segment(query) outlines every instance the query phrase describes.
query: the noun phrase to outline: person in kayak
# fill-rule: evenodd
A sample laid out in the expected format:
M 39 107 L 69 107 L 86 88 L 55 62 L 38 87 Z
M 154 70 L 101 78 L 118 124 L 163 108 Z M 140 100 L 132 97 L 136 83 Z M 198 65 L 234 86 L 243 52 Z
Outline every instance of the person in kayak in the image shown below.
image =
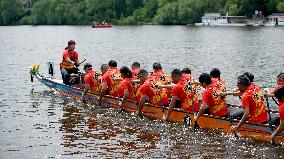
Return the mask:
M 68 42 L 68 46 L 63 52 L 63 58 L 61 63 L 60 64 L 60 68 L 62 76 L 63 82 L 64 84 L 69 85 L 70 85 L 70 81 L 69 83 L 70 78 L 70 74 L 75 73 L 73 74 L 78 74 L 79 68 L 78 70 L 79 65 L 78 58 L 78 54 L 75 50 L 75 45 L 76 45 L 75 41 L 71 40 Z
M 205 73 L 202 73 L 199 78 L 199 81 L 202 87 L 206 89 L 205 90 L 202 94 L 202 100 L 201 107 L 198 114 L 194 117 L 194 121 L 193 123 L 197 122 L 198 118 L 202 115 L 207 108 L 209 108 L 209 113 L 214 116 L 224 117 L 228 116 L 228 112 L 226 98 L 219 95 L 223 92 L 222 91 L 220 91 L 219 81 L 214 83 L 209 74 Z
M 268 120 L 267 113 L 267 108 L 264 101 L 262 92 L 259 88 L 252 84 L 248 77 L 246 75 L 242 75 L 238 77 L 237 86 L 242 95 L 241 100 L 242 98 L 242 107 L 244 110 L 244 114 L 241 120 L 236 126 L 232 126 L 232 132 L 235 133 L 240 127 L 247 120 L 254 123 L 260 124 L 267 121 Z
M 279 110 L 280 124 L 277 129 L 271 136 L 271 141 L 272 143 L 276 142 L 274 140 L 278 134 L 279 134 L 283 131 L 281 130 L 284 130 L 284 103 L 282 102 L 283 103 L 279 103 Z M 282 86 L 278 88 L 274 93 L 275 97 L 280 101 L 284 101 L 284 86 Z

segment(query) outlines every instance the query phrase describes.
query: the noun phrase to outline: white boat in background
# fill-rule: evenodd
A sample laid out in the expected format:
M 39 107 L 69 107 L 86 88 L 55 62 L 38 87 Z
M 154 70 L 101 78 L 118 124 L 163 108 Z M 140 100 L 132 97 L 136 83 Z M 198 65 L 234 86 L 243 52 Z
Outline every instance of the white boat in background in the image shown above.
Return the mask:
M 265 24 L 265 26 L 284 26 L 284 13 L 272 13 L 272 15 L 268 16 L 268 21 L 269 19 L 268 23 Z
M 202 18 L 202 23 L 195 23 L 196 26 L 247 26 L 247 17 L 243 16 L 229 16 L 227 12 L 227 15 L 222 17 L 220 13 L 205 13 L 205 14 Z

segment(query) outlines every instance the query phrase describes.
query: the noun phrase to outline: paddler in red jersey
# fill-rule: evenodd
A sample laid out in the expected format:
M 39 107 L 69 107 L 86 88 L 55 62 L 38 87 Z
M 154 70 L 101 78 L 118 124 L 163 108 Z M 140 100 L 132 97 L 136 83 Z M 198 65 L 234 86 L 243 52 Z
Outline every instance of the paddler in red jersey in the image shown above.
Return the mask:
M 84 78 L 85 92 L 90 91 L 91 93 L 98 94 L 99 92 L 99 83 L 100 83 L 99 81 L 98 74 L 96 74 L 96 72 L 92 69 L 92 65 L 90 63 L 86 63 L 84 66 L 84 70 L 86 73 L 85 77 Z
M 75 50 L 75 45 L 76 45 L 75 41 L 71 40 L 68 43 L 68 47 L 63 51 L 62 62 L 60 64 L 60 68 L 62 76 L 63 82 L 64 84 L 69 85 L 70 85 L 70 81 L 69 83 L 70 78 L 70 74 L 75 73 L 73 74 L 78 74 L 79 68 L 78 70 L 79 65 L 78 58 L 78 54 Z
M 280 124 L 276 131 L 271 135 L 271 140 L 273 145 L 276 142 L 274 141 L 277 135 L 281 133 L 284 129 L 284 104 L 283 102 L 281 103 L 279 102 L 279 110 Z M 275 90 L 274 94 L 276 98 L 280 101 L 283 101 L 284 101 L 284 86 L 280 86 L 282 87 L 277 88 L 277 90 Z
M 137 80 L 138 79 L 138 75 L 141 69 L 140 68 L 140 64 L 138 62 L 134 62 L 131 67 L 132 68 L 131 73 L 132 71 L 132 78 L 133 80 Z
M 244 114 L 241 120 L 237 125 L 238 126 L 232 126 L 232 131 L 234 134 L 247 119 L 250 122 L 260 124 L 267 121 L 267 108 L 264 102 L 263 95 L 260 89 L 256 87 L 251 82 L 247 76 L 246 75 L 242 75 L 238 77 L 237 87 L 242 94 L 241 100 L 242 98 L 242 107 L 244 110 Z
M 280 73 L 277 77 L 277 86 L 275 86 L 275 88 L 271 91 L 269 93 L 269 89 L 266 89 L 266 93 L 265 96 L 268 97 L 275 97 L 275 95 L 274 95 L 276 90 L 279 88 L 284 86 L 284 73 Z M 278 98 L 279 106 L 283 104 L 284 102 L 284 100 Z
M 111 96 L 116 97 L 122 97 L 124 93 L 125 92 L 121 89 L 122 87 L 122 81 L 116 79 L 120 79 L 121 77 L 121 75 L 118 69 L 117 68 L 117 62 L 113 60 L 110 60 L 108 64 L 109 68 L 107 72 L 103 75 L 102 80 L 102 88 L 101 97 L 103 97 L 106 93 Z
M 171 84 L 172 82 L 172 81 L 171 77 L 162 70 L 162 68 L 161 64 L 156 62 L 156 63 L 153 64 L 153 73 L 148 77 L 152 79 L 153 83 L 157 84 L 159 87 L 162 86 L 166 86 Z M 165 87 L 161 87 L 160 92 L 160 96 L 163 98 L 169 98 L 171 94 L 171 89 L 172 87 L 167 88 Z
M 225 81 L 224 83 L 221 79 L 221 73 L 219 69 L 218 68 L 214 68 L 210 71 L 210 75 L 212 82 L 217 88 L 219 92 L 226 92 L 226 86 Z
M 175 84 L 172 89 L 171 100 L 167 114 L 165 115 L 164 116 L 163 120 L 168 120 L 173 110 L 177 103 L 177 101 L 179 101 L 181 109 L 186 112 L 195 112 L 199 111 L 199 105 L 196 106 L 194 103 L 194 97 L 193 84 L 192 86 L 189 82 L 181 80 L 183 79 L 182 72 L 178 69 L 174 69 L 171 73 L 171 77 L 173 81 Z
M 185 68 L 181 71 L 182 73 L 182 79 L 180 80 L 185 81 L 193 82 L 193 78 L 191 74 L 191 70 L 189 68 Z
M 221 96 L 222 91 L 220 91 L 219 86 L 212 82 L 212 80 L 209 74 L 205 73 L 202 73 L 199 78 L 199 81 L 203 88 L 205 88 L 204 92 L 202 94 L 202 100 L 201 107 L 197 116 L 194 117 L 194 121 L 193 123 L 197 122 L 198 118 L 203 114 L 205 110 L 209 107 L 210 114 L 214 116 L 224 117 L 228 116 L 228 111 L 227 107 L 226 98 Z
M 124 103 L 128 100 L 135 100 L 135 94 L 134 90 L 135 91 L 131 81 L 132 76 L 132 72 L 131 71 L 128 67 L 124 66 L 120 69 L 121 76 L 123 79 L 122 90 L 123 88 L 124 93 L 122 101 L 120 104 L 120 107 L 123 108 Z
M 106 64 L 102 64 L 100 70 L 101 68 L 101 73 L 102 77 L 106 72 L 107 74 L 107 72 L 109 68 L 110 67 Z
M 138 114 L 141 114 L 143 107 L 146 102 L 148 102 L 153 105 L 158 106 L 163 106 L 167 104 L 168 104 L 168 99 L 166 95 L 162 95 L 161 93 L 161 89 L 153 77 L 148 77 L 148 75 L 148 72 L 143 70 L 143 73 L 141 69 L 139 76 L 140 80 L 142 77 L 144 80 L 147 76 L 147 80 L 140 86 L 139 91 L 139 92 L 141 96 L 138 106 Z

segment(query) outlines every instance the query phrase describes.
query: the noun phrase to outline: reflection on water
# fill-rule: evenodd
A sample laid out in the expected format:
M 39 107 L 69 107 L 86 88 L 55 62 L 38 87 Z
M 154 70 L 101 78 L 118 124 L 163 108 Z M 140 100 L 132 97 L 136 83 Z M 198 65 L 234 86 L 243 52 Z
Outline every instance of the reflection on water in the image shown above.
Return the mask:
M 27 26 L 16 26 L 12 27 L 0 27 L 0 83 L 1 88 L 0 93 L 0 158 L 90 158 L 94 157 L 101 158 L 127 157 L 138 158 L 284 158 L 284 146 L 275 146 L 251 139 L 236 139 L 224 134 L 210 130 L 200 130 L 196 131 L 182 124 L 165 122 L 139 117 L 134 113 L 124 112 L 114 109 L 109 109 L 83 104 L 55 93 L 37 81 L 30 83 L 28 68 L 34 64 L 41 64 L 41 71 L 47 73 L 45 66 L 47 61 L 52 61 L 59 65 L 62 50 L 70 39 L 76 40 L 80 58 L 87 58 L 97 71 L 101 64 L 113 59 L 118 61 L 119 66 L 129 65 L 134 61 L 139 61 L 143 68 L 150 70 L 152 63 L 160 60 L 165 71 L 169 72 L 174 68 L 190 67 L 195 77 L 203 72 L 207 72 L 214 67 L 221 68 L 223 78 L 228 84 L 230 89 L 234 88 L 236 76 L 247 70 L 255 74 L 255 80 L 262 88 L 275 83 L 275 78 L 279 72 L 283 70 L 284 62 L 284 40 L 282 36 L 284 32 L 284 28 L 241 28 L 166 26 L 160 26 L 114 27 L 110 29 L 92 29 L 87 26 L 62 26 L 58 27 L 50 26 L 35 27 Z M 231 98 L 232 102 L 239 103 L 239 99 Z M 58 72 L 55 77 L 61 77 Z

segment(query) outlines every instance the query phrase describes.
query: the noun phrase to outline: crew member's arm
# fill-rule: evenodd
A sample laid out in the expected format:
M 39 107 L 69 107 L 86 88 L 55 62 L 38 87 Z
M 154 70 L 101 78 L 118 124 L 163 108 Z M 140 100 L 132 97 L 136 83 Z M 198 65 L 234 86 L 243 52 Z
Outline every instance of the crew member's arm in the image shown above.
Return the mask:
M 242 93 L 238 91 L 239 92 L 232 92 L 226 93 L 224 92 L 220 93 L 220 96 L 224 97 L 225 96 L 231 96 L 229 95 L 236 96 L 241 96 L 242 94 Z
M 202 115 L 207 107 L 207 105 L 204 101 L 203 103 L 202 101 L 200 109 L 197 115 L 197 116 L 194 117 L 194 120 L 193 125 L 196 121 L 197 123 L 198 118 Z
M 283 129 L 284 131 L 284 120 L 280 120 L 280 124 L 276 131 L 271 135 L 271 140 L 275 140 L 274 139 L 278 134 L 282 132 Z
M 159 85 L 160 88 L 165 88 L 169 90 L 170 90 L 176 85 L 174 84 L 170 85 Z
M 132 83 L 141 83 L 139 79 L 137 80 L 131 80 Z
M 168 111 L 166 115 L 164 115 L 163 120 L 166 121 L 167 121 L 169 117 L 173 111 L 174 108 L 176 104 L 176 102 L 178 98 L 177 96 L 173 96 L 171 99 L 171 100 Z
M 244 124 L 247 119 L 249 115 L 249 107 L 245 107 L 244 112 L 244 114 L 241 120 L 237 125 L 238 126 L 232 126 L 232 132 L 235 133 L 236 133 L 236 132 L 242 124 Z
M 107 90 L 107 83 L 105 82 L 102 83 L 102 88 L 99 100 L 99 104 L 100 103 L 102 99 L 105 95 Z
M 137 109 L 138 113 L 139 114 L 141 115 L 143 108 L 146 102 L 149 98 L 147 95 L 142 95 L 140 99 L 140 101 L 137 108 L 138 110 Z
M 124 89 L 124 95 L 122 101 L 120 105 L 120 106 L 122 109 L 125 102 L 126 102 L 129 96 L 129 92 L 128 89 Z

